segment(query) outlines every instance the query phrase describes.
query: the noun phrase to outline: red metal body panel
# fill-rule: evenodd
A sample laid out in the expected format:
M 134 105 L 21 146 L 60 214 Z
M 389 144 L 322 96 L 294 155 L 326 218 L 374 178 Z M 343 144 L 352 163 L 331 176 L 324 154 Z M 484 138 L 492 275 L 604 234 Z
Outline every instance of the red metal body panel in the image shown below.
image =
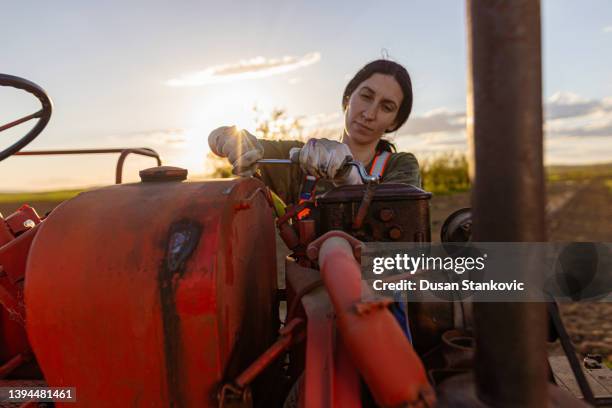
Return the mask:
M 38 227 L 34 227 L 6 243 L 0 247 L 0 302 L 3 306 L 0 310 L 0 365 L 6 364 L 9 360 L 20 361 L 19 365 L 9 364 L 1 369 L 0 378 L 4 378 L 24 361 L 16 358 L 20 355 L 24 356 L 30 353 L 30 347 L 24 326 L 25 316 L 25 309 L 23 295 L 23 282 L 27 257 L 34 237 L 38 231 Z M 38 372 L 34 366 L 18 372 L 26 378 L 30 378 Z
M 306 408 L 331 407 L 353 407 L 357 408 L 361 406 L 361 397 L 359 376 L 341 339 L 336 335 L 334 310 L 327 293 L 323 287 L 318 287 L 303 296 L 301 300 L 304 312 L 307 317 L 307 340 L 304 352 L 305 358 L 293 356 L 294 361 L 304 359 L 302 389 L 300 393 L 300 405 Z M 294 301 L 296 294 L 320 279 L 319 271 L 301 266 L 294 261 L 287 259 L 286 264 L 287 285 L 289 294 L 288 300 Z
M 354 249 L 349 242 L 355 239 L 351 237 L 343 238 L 341 232 L 331 231 L 319 238 L 308 247 L 309 255 L 313 252 L 310 248 L 318 248 L 318 260 L 321 272 L 321 276 L 336 314 L 337 326 L 344 345 L 352 358 L 352 362 L 360 372 L 378 404 L 385 407 L 405 406 L 411 404 L 422 404 L 430 407 L 435 401 L 435 394 L 428 380 L 422 363 L 386 306 L 385 302 L 363 303 L 362 298 L 362 285 L 360 267 L 354 256 Z M 365 292 L 364 297 L 373 298 L 372 294 Z
M 306 350 L 306 363 L 304 377 L 303 399 L 305 408 L 332 407 L 361 407 L 360 383 L 358 374 L 349 356 L 342 341 L 336 334 L 334 311 L 324 288 L 320 287 L 303 298 L 303 305 L 308 317 L 307 335 L 308 339 Z
M 2 332 L 0 339 L 0 365 L 8 365 L 0 370 L 0 378 L 4 378 L 23 363 L 25 359 L 19 359 L 20 364 L 6 364 L 19 356 L 24 356 L 31 352 L 24 326 L 20 323 L 12 319 L 6 310 L 0 310 L 0 329 Z M 32 376 L 32 370 L 36 370 L 31 367 L 27 369 L 27 373 L 22 370 L 19 372 L 22 377 L 29 378 Z
M 35 209 L 26 204 L 24 204 L 16 211 L 5 219 L 6 224 L 15 236 L 28 230 L 41 222 L 41 220 Z
M 27 258 L 33 240 L 38 230 L 37 226 L 28 230 L 0 248 L 0 265 L 2 265 L 3 273 L 11 284 L 23 283 Z
M 33 349 L 49 386 L 76 386 L 78 406 L 212 406 L 221 380 L 234 378 L 275 341 L 278 327 L 276 296 L 275 240 L 272 212 L 261 183 L 253 178 L 199 183 L 162 182 L 115 186 L 84 193 L 58 207 L 41 226 L 30 253 L 26 277 L 27 328 Z
M 14 235 L 3 217 L 1 213 L 0 214 L 0 247 L 14 239 Z
M 11 241 L 0 247 L 0 305 L 0 326 L 2 330 L 0 337 L 0 364 L 20 353 L 27 353 L 30 349 L 24 326 L 25 314 L 25 308 L 23 300 L 23 281 L 27 256 L 34 237 L 38 231 L 37 226 L 27 231 Z

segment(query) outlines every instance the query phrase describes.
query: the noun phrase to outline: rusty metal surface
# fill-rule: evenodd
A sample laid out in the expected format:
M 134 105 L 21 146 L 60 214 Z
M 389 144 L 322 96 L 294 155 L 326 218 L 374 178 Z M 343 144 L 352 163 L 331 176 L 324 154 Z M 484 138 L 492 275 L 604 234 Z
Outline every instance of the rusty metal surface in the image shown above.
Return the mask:
M 25 318 L 25 309 L 23 295 L 23 284 L 25 273 L 28 254 L 33 241 L 40 228 L 41 224 L 38 224 L 4 245 L 0 249 L 0 302 L 11 316 L 14 321 L 19 322 L 23 325 Z
M 141 170 L 139 173 L 142 182 L 161 182 L 178 181 L 182 181 L 186 180 L 188 174 L 188 170 L 182 168 L 171 166 L 160 166 Z
M 431 194 L 412 186 L 401 184 L 386 183 L 377 185 L 371 201 L 368 206 L 362 208 L 368 210 L 359 214 L 366 186 L 362 185 L 350 185 L 334 189 L 317 200 L 320 218 L 319 235 L 331 230 L 340 230 L 345 231 L 365 242 L 378 241 L 400 241 L 415 242 L 431 241 L 430 230 L 429 201 Z
M 236 378 L 235 383 L 239 387 L 244 388 L 249 384 L 268 366 L 277 358 L 295 341 L 299 338 L 303 330 L 304 321 L 299 318 L 295 318 L 287 323 L 279 332 L 280 335 L 277 341 L 254 361 L 251 365 Z
M 237 377 L 233 381 L 224 383 L 219 392 L 218 404 L 219 408 L 230 407 L 251 407 L 253 404 L 250 384 L 272 364 L 295 342 L 303 340 L 305 334 L 304 325 L 304 319 L 296 318 L 288 322 L 284 327 L 279 330 L 279 337 L 276 342 L 272 345 L 253 362 Z
M 17 211 L 7 217 L 4 221 L 6 225 L 9 229 L 13 236 L 18 236 L 34 227 L 42 221 L 35 209 L 24 203 Z
M 543 166 L 540 2 L 536 0 L 467 0 L 469 66 L 468 85 L 468 135 L 474 161 L 471 171 L 473 177 L 472 204 L 474 212 L 473 229 L 473 240 L 481 242 L 545 241 L 544 216 L 544 177 Z M 475 329 L 477 337 L 475 377 L 479 396 L 485 403 L 531 407 L 546 406 L 547 397 L 547 374 L 545 340 L 546 332 L 545 310 L 542 304 L 474 304 Z
M 49 384 L 55 386 L 69 385 L 79 388 L 78 406 L 216 406 L 217 387 L 224 378 L 235 378 L 276 340 L 278 325 L 276 289 L 275 247 L 267 244 L 274 241 L 274 225 L 271 208 L 264 195 L 256 191 L 264 185 L 255 178 L 197 183 L 144 183 L 114 186 L 86 192 L 58 207 L 40 226 L 39 235 L 32 245 L 26 275 L 27 330 L 34 351 Z M 255 379 L 252 385 L 253 395 L 261 400 L 275 388 L 267 375 Z M 250 198 L 249 207 L 236 212 L 233 207 Z M 74 219 L 86 220 L 75 224 Z
M 498 242 L 529 241 L 540 242 L 545 240 L 544 215 L 545 211 L 542 124 L 540 12 L 540 2 L 536 0 L 517 0 L 510 2 L 495 0 L 468 0 L 469 39 L 471 62 L 468 95 L 468 133 L 473 144 L 474 166 L 475 173 L 472 194 L 474 211 L 477 215 L 473 227 L 478 239 Z
M 357 262 L 361 262 L 361 255 L 365 247 L 366 246 L 362 242 L 345 232 L 338 230 L 332 230 L 322 235 L 315 240 L 311 242 L 307 249 L 307 256 L 313 261 L 320 262 L 318 266 L 322 266 L 322 257 L 326 258 L 327 254 L 321 254 L 321 250 L 323 246 L 330 238 L 335 238 L 330 242 L 334 242 L 340 246 L 344 246 L 346 240 L 347 247 L 354 258 Z M 325 248 L 330 248 L 329 242 Z
M 363 302 L 362 293 L 367 291 L 367 286 L 362 284 L 360 266 L 353 253 L 362 243 L 344 233 L 335 231 L 312 242 L 308 250 L 309 257 L 317 256 L 322 278 L 336 315 L 336 324 L 346 350 L 352 363 L 357 369 L 368 386 L 377 404 L 387 407 L 406 406 L 413 404 L 433 405 L 435 401 L 435 394 L 428 380 L 422 363 L 389 310 L 385 306 L 386 302 L 381 302 L 369 294 L 370 301 Z M 312 250 L 315 246 L 319 247 L 316 251 Z
M 13 240 L 15 237 L 13 233 L 7 224 L 1 213 L 0 214 L 0 247 L 9 242 Z
M 307 318 L 307 340 L 305 354 L 305 365 L 303 389 L 301 398 L 304 402 L 304 408 L 312 408 L 332 406 L 334 398 L 334 327 L 333 308 L 325 291 L 320 287 L 302 298 L 302 302 Z
M 316 235 L 316 224 L 314 220 L 308 219 L 303 219 L 298 221 L 298 228 L 300 245 L 306 246 L 315 239 Z
M 291 352 L 291 374 L 296 380 L 301 378 L 299 394 L 300 406 L 314 408 L 331 406 L 346 407 L 361 407 L 359 376 L 339 338 L 335 333 L 334 322 L 334 311 L 327 292 L 317 283 L 321 282 L 319 271 L 301 266 L 292 259 L 287 259 L 286 270 L 288 300 L 290 304 L 300 303 L 291 314 L 307 317 L 307 342 Z
M 361 229 L 366 216 L 367 216 L 370 205 L 374 197 L 375 191 L 379 183 L 367 183 L 365 190 L 362 200 L 359 206 L 352 225 L 353 230 L 357 230 Z
M 286 321 L 295 317 L 306 318 L 302 304 L 302 297 L 311 292 L 322 284 L 319 273 L 317 270 L 301 265 L 294 258 L 288 257 L 285 260 L 285 276 L 286 296 L 288 309 Z M 303 342 L 293 347 L 290 351 L 290 359 L 291 363 L 287 374 L 295 381 L 302 375 L 305 366 L 306 342 Z
M 26 267 L 27 257 L 33 241 L 39 229 L 40 224 L 22 233 L 0 247 L 0 302 L 2 306 L 0 310 L 0 362 L 4 363 L 0 370 L 0 378 L 9 375 L 17 375 L 23 378 L 40 378 L 41 374 L 35 361 L 31 358 L 31 349 L 25 328 L 24 279 Z M 4 223 L 1 217 L 0 222 Z

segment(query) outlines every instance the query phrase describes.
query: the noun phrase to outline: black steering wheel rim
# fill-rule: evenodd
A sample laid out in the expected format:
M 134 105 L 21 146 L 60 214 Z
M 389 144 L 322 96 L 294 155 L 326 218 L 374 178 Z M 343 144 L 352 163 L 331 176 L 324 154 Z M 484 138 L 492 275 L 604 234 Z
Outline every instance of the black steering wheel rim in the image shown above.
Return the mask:
M 53 104 L 43 88 L 34 83 L 23 78 L 6 74 L 0 74 L 0 86 L 7 86 L 23 90 L 35 96 L 41 102 L 41 109 L 37 112 L 31 115 L 25 116 L 23 121 L 14 121 L 13 126 L 34 118 L 38 118 L 38 122 L 35 125 L 26 135 L 10 146 L 0 152 L 0 161 L 18 152 L 35 139 L 39 135 L 49 122 L 52 112 Z M 0 131 L 5 130 L 3 127 Z

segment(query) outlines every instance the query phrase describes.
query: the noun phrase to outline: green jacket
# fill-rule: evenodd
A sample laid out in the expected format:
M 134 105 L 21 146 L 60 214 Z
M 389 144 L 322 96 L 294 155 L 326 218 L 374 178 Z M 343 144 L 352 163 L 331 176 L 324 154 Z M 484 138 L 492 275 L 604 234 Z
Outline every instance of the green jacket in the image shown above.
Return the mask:
M 293 204 L 298 202 L 302 184 L 305 176 L 298 165 L 286 165 L 270 164 L 259 166 L 260 178 L 267 185 L 287 204 Z M 382 176 L 381 182 L 407 183 L 421 188 L 421 177 L 417 160 L 413 154 L 401 152 L 399 153 L 392 153 Z M 304 142 L 289 140 L 278 141 L 264 140 L 258 140 L 264 148 L 264 159 L 288 159 L 290 148 L 303 146 Z M 319 194 L 333 188 L 333 184 L 326 180 L 320 180 L 317 184 L 316 194 Z M 369 172 L 372 165 L 373 159 L 365 168 Z

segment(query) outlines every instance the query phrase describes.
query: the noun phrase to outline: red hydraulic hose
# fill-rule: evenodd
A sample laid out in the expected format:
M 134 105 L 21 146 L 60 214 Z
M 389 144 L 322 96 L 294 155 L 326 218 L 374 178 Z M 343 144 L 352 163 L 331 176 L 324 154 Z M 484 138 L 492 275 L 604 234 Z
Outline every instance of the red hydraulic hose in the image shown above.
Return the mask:
M 318 258 L 322 279 L 326 287 L 336 312 L 339 332 L 355 365 L 369 387 L 376 402 L 382 407 L 411 406 L 431 406 L 435 404 L 435 394 L 428 380 L 422 363 L 387 307 L 388 302 L 363 303 L 360 266 L 353 255 L 353 249 L 347 239 L 340 237 L 341 233 L 334 231 L 332 236 L 323 236 L 313 244 L 320 244 Z

